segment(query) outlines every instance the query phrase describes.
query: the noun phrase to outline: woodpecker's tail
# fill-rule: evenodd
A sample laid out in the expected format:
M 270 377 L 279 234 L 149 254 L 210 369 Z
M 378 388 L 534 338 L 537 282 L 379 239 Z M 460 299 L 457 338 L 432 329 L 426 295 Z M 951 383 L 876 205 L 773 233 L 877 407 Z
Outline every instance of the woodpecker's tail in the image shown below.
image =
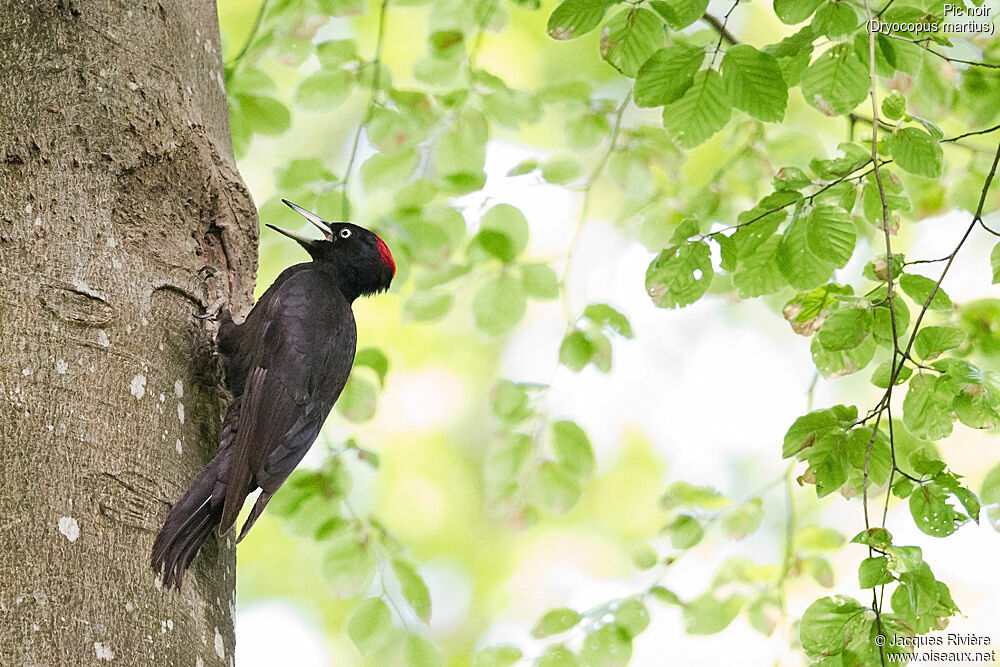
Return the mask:
M 219 522 L 222 515 L 224 498 L 212 498 L 217 479 L 216 460 L 205 466 L 183 498 L 173 507 L 153 544 L 151 560 L 153 570 L 162 576 L 163 585 L 180 588 L 184 574 L 207 537 Z

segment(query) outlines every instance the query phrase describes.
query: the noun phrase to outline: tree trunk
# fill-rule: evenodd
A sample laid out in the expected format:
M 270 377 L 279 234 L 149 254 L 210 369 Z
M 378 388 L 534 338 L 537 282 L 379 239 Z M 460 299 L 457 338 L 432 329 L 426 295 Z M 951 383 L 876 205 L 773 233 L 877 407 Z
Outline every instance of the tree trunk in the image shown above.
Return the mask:
M 210 325 L 191 317 L 219 290 L 230 292 L 234 309 L 245 312 L 252 297 L 257 235 L 256 213 L 237 172 L 231 148 L 216 7 L 210 0 L 164 0 L 136 3 L 105 0 L 0 1 L 0 132 L 0 643 L 0 665 L 204 665 L 233 664 L 234 538 L 209 539 L 179 593 L 162 589 L 149 567 L 149 549 L 165 513 L 215 451 L 225 399 L 209 360 Z M 218 281 L 198 273 L 206 265 L 220 269 Z

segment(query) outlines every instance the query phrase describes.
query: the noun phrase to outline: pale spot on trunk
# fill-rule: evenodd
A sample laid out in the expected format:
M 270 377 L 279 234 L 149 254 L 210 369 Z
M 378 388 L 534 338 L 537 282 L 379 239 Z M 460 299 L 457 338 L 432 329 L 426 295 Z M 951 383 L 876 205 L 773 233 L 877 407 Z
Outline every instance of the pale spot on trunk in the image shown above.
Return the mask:
M 78 538 L 80 534 L 80 531 L 78 523 L 75 518 L 64 516 L 59 519 L 58 524 L 59 531 L 71 542 L 75 542 Z
M 146 377 L 141 374 L 137 374 L 132 380 L 130 384 L 130 393 L 138 399 L 143 397 L 145 393 Z
M 106 331 L 100 329 L 97 333 L 97 343 L 103 347 L 107 347 L 110 345 L 110 341 Z
M 184 410 L 184 406 L 182 403 L 178 403 L 177 410 L 178 418 L 181 424 L 184 424 L 185 419 Z
M 95 652 L 98 659 L 108 661 L 112 661 L 115 657 L 113 650 L 107 645 L 100 642 L 95 642 L 94 645 Z
M 182 453 L 182 443 L 180 439 L 177 439 L 175 445 L 176 450 L 179 454 Z
M 62 359 L 58 359 L 55 363 L 56 372 L 59 374 L 65 374 L 68 369 L 68 363 Z
M 177 397 L 179 398 L 183 397 L 184 392 L 182 380 L 176 380 L 174 386 L 174 390 Z
M 224 640 L 217 627 L 215 629 L 214 647 L 216 653 L 220 659 L 225 659 L 225 651 Z

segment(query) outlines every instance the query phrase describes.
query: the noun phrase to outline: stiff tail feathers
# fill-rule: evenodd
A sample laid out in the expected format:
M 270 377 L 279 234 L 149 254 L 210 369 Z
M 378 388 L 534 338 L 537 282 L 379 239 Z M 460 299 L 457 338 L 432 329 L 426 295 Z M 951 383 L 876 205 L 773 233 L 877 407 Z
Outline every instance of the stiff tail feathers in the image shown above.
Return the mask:
M 161 575 L 164 586 L 173 586 L 180 589 L 184 574 L 202 545 L 222 517 L 223 498 L 213 498 L 213 491 L 216 481 L 216 468 L 210 463 L 201 472 L 183 498 L 173 507 L 153 544 L 151 562 L 153 570 Z

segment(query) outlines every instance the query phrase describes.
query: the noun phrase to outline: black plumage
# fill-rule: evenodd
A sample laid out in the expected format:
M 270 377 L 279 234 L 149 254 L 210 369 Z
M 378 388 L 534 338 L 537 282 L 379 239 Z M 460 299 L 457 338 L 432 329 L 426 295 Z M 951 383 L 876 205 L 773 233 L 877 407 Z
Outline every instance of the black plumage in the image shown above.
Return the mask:
M 163 576 L 163 585 L 180 587 L 184 574 L 203 542 L 217 524 L 221 535 L 233 527 L 246 497 L 258 488 L 262 490 L 236 541 L 242 540 L 274 494 L 310 448 L 347 381 L 356 351 L 356 327 L 351 305 L 356 298 L 387 290 L 396 271 L 390 249 L 371 231 L 349 223 L 330 223 L 286 201 L 325 233 L 322 241 L 271 227 L 302 244 L 313 260 L 285 269 L 262 296 L 241 325 L 223 317 L 217 342 L 225 364 L 227 382 L 234 397 L 224 420 L 218 453 L 203 469 L 182 499 L 173 507 L 152 547 L 152 567 Z

